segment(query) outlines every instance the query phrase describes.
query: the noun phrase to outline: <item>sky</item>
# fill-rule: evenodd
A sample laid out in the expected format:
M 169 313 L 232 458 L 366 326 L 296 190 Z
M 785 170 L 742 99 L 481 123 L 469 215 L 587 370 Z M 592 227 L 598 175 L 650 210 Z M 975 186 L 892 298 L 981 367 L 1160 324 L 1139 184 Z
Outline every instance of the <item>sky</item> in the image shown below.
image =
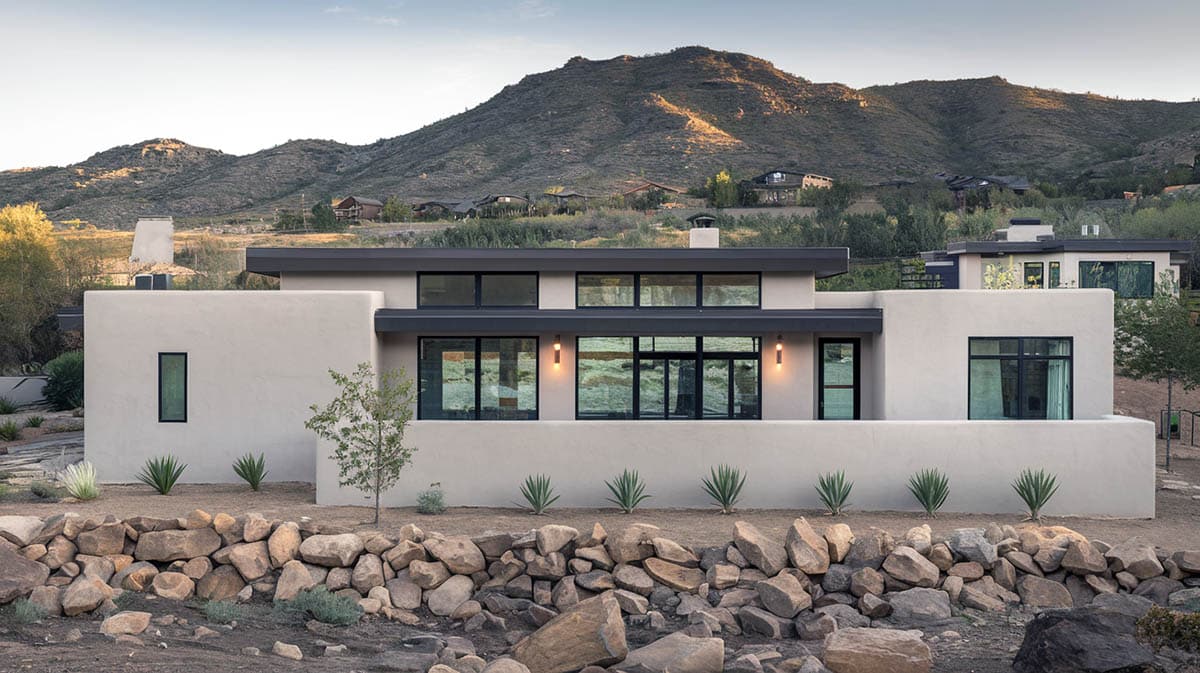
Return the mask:
M 393 0 L 155 0 L 0 0 L 0 169 L 75 163 L 113 146 L 166 136 L 235 154 L 247 154 L 294 139 L 321 138 L 359 145 L 406 133 L 479 104 L 526 74 L 555 69 L 577 54 L 592 59 L 649 54 L 695 44 L 758 55 L 786 71 L 819 82 L 840 82 L 857 88 L 915 80 L 1002 76 L 1013 83 L 1120 97 L 1185 101 L 1200 98 L 1200 70 L 1196 70 L 1200 0 L 1089 0 L 1010 0 L 1000 3 L 899 0 L 767 0 L 711 2 L 707 0 L 499 0 L 492 2 Z

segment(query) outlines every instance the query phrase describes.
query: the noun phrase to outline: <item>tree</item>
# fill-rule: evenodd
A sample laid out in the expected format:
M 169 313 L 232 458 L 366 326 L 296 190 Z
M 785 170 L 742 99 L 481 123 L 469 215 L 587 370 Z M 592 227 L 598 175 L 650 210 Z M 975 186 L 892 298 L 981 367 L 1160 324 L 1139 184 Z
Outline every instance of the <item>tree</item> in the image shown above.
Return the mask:
M 345 225 L 337 220 L 332 207 L 327 199 L 322 199 L 312 207 L 311 211 L 313 216 L 312 226 L 314 231 L 322 232 L 335 231 L 340 231 L 345 229 Z
M 1149 299 L 1116 300 L 1115 310 L 1114 361 L 1119 370 L 1133 379 L 1166 382 L 1167 389 L 1166 450 L 1166 469 L 1170 471 L 1171 449 L 1171 436 L 1170 427 L 1173 410 L 1173 389 L 1177 382 L 1187 391 L 1200 386 L 1200 327 L 1191 323 L 1189 309 L 1179 300 L 1177 284 L 1170 272 L 1163 272 L 1153 297 Z
M 722 170 L 707 180 L 706 186 L 708 195 L 709 205 L 718 208 L 732 207 L 738 204 L 738 187 L 731 174 L 728 170 Z
M 391 223 L 406 222 L 412 219 L 412 208 L 407 203 L 403 203 L 393 196 L 387 198 L 381 211 L 381 220 L 385 223 Z
M 336 398 L 323 408 L 313 404 L 309 409 L 315 414 L 304 424 L 321 439 L 331 442 L 336 446 L 331 458 L 339 465 L 339 486 L 352 487 L 374 497 L 375 509 L 374 525 L 380 524 L 380 494 L 395 485 L 403 468 L 410 463 L 415 448 L 403 444 L 405 430 L 411 420 L 414 397 L 412 380 L 401 369 L 382 372 L 377 381 L 375 371 L 369 363 L 360 363 L 352 374 L 343 374 L 330 369 L 330 376 L 341 391 Z
M 916 254 L 925 251 L 941 249 L 945 245 L 946 225 L 944 213 L 925 207 L 913 207 L 898 214 L 895 236 L 895 247 L 897 254 L 904 256 Z
M 35 350 L 34 331 L 52 317 L 63 296 L 63 285 L 55 255 L 55 243 L 52 237 L 53 226 L 35 202 L 18 205 L 8 205 L 0 209 L 0 366 L 21 364 L 33 358 Z

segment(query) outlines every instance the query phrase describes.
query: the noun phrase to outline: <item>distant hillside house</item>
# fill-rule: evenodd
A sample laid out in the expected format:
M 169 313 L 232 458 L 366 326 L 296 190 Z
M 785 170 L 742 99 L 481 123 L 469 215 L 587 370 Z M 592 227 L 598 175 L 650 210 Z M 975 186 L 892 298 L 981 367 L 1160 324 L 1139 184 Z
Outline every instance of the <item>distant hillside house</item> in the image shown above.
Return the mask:
M 797 205 L 799 191 L 807 188 L 828 189 L 833 187 L 833 180 L 829 177 L 808 173 L 801 173 L 779 169 L 774 169 L 742 183 L 743 191 L 752 192 L 757 195 L 757 203 L 765 205 Z
M 344 221 L 376 220 L 380 215 L 384 204 L 377 200 L 362 197 L 350 196 L 337 203 L 334 207 L 334 213 L 337 220 Z
M 531 202 L 522 196 L 508 194 L 486 195 L 481 198 L 473 198 L 454 200 L 437 200 L 418 203 L 413 212 L 424 219 L 442 219 L 446 218 L 461 219 L 514 217 L 528 214 Z

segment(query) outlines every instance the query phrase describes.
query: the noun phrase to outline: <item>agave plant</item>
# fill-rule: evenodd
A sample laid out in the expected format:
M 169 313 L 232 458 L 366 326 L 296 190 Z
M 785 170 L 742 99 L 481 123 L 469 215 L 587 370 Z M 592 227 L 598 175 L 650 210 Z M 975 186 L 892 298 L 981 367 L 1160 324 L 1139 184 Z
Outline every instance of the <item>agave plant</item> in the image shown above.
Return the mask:
M 559 499 L 559 495 L 555 494 L 549 477 L 543 474 L 527 476 L 520 489 L 522 495 L 525 499 L 527 506 L 534 515 L 544 515 L 551 505 Z
M 820 498 L 830 515 L 835 516 L 839 515 L 848 504 L 848 499 L 853 486 L 853 482 L 847 481 L 843 470 L 819 475 L 816 490 Z
M 721 464 L 710 469 L 710 476 L 702 478 L 703 489 L 714 500 L 714 504 L 718 505 L 722 514 L 732 514 L 739 499 L 747 477 L 742 474 L 740 470 L 727 464 Z
M 1058 489 L 1056 476 L 1048 473 L 1043 469 L 1033 470 L 1027 467 L 1011 485 L 1024 502 L 1028 510 L 1027 520 L 1041 521 L 1041 511 Z
M 258 491 L 261 483 L 268 472 L 265 467 L 265 457 L 261 452 L 257 458 L 249 453 L 239 458 L 234 464 L 233 467 L 234 472 L 242 479 L 247 482 L 253 491 Z
M 148 459 L 138 476 L 138 480 L 150 486 L 163 495 L 168 495 L 187 465 L 179 462 L 174 456 L 162 456 Z
M 910 491 L 929 517 L 935 517 L 937 512 L 943 505 L 948 497 L 949 491 L 948 477 L 936 468 L 930 468 L 921 471 L 911 476 L 908 482 L 908 487 Z
M 87 461 L 83 461 L 68 466 L 58 474 L 58 480 L 69 495 L 74 498 L 85 501 L 94 499 L 99 496 L 99 489 L 96 483 L 96 472 L 93 464 Z
M 631 514 L 639 504 L 652 496 L 645 494 L 645 484 L 636 470 L 625 469 L 621 474 L 616 476 L 613 481 L 604 482 L 614 497 L 606 499 L 617 505 L 624 514 Z

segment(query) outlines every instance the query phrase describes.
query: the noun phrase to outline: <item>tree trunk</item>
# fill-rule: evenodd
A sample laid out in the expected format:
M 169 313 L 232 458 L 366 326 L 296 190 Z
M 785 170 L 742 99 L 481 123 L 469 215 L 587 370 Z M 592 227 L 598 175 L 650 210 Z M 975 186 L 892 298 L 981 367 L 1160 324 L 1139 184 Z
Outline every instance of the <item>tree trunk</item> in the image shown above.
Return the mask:
M 1173 375 L 1168 374 L 1167 379 L 1168 388 L 1167 405 L 1167 414 L 1165 422 L 1166 438 L 1165 469 L 1169 472 L 1171 468 L 1171 457 L 1172 423 L 1173 381 Z

